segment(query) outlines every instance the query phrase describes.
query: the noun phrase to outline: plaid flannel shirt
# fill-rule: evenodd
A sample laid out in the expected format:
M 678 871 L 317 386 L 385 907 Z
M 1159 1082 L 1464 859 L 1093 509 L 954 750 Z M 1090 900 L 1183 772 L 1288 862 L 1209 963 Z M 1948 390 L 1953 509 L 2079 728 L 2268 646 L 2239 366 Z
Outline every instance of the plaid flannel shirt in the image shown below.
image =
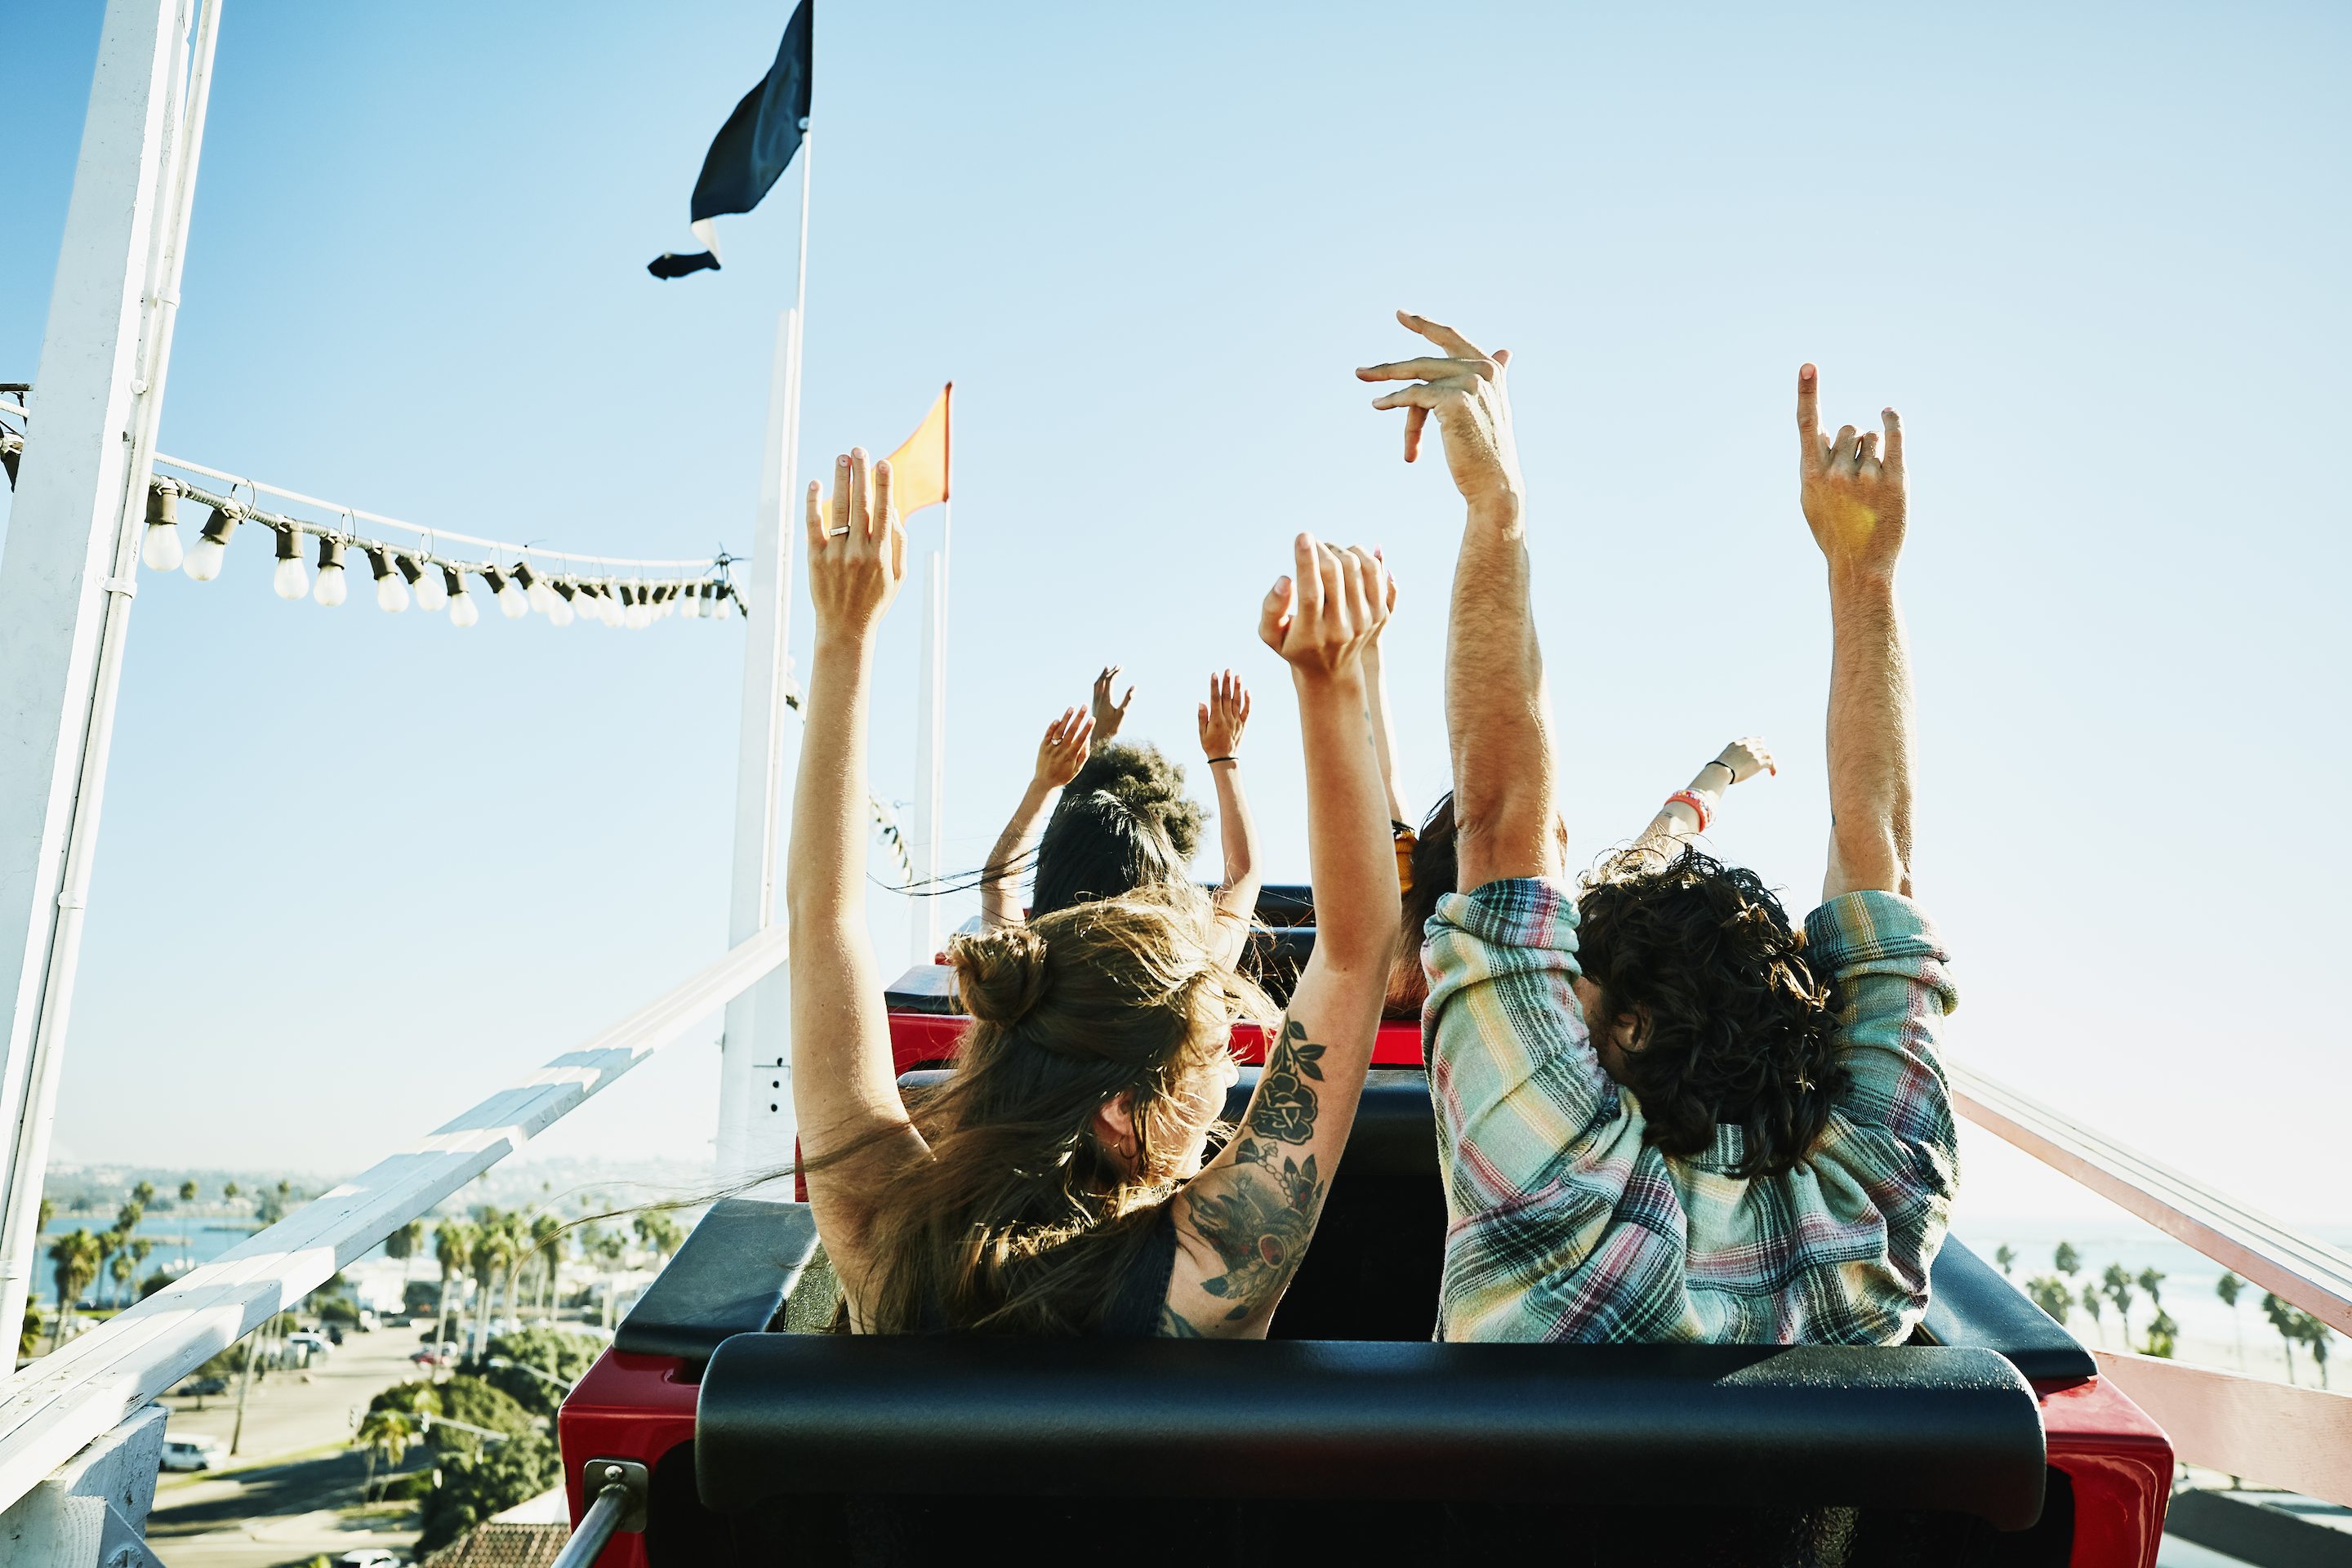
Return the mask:
M 1438 1337 L 1462 1341 L 1513 1341 L 1896 1343 L 1907 1338 L 1927 1305 L 1929 1267 L 1943 1240 L 1957 1182 L 1956 1136 L 1937 1037 L 1957 998 L 1935 928 L 1910 900 L 1876 890 L 1849 893 L 1816 909 L 1806 921 L 1808 962 L 1839 982 L 1841 1061 L 1850 1078 L 1823 1135 L 1803 1163 L 1783 1174 L 1745 1180 L 1728 1173 L 1742 1157 L 1742 1129 L 1724 1124 L 1706 1155 L 1675 1158 L 1644 1144 L 1641 1108 L 1600 1066 L 1575 994 L 1578 902 L 1566 885 L 1524 879 L 1443 898 L 1426 929 L 1423 958 L 1431 981 L 1423 1030 L 1449 1213 Z

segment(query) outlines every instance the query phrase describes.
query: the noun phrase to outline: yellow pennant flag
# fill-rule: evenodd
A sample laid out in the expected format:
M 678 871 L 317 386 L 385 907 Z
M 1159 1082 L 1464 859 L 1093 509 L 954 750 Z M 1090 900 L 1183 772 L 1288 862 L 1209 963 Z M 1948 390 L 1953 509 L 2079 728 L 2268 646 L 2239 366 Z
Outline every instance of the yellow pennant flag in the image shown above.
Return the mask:
M 950 410 L 952 382 L 947 384 L 914 433 L 887 458 L 892 473 L 894 503 L 902 520 L 925 507 L 945 502 L 950 496 Z

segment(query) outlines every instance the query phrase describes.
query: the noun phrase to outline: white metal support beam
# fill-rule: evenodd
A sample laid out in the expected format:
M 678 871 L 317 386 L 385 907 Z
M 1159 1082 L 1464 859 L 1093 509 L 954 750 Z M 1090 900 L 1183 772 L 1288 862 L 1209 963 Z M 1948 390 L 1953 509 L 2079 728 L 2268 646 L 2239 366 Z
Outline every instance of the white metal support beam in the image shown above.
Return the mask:
M 208 3 L 189 72 L 188 29 L 195 0 L 109 0 L 52 297 L 6 550 L 0 557 L 0 973 L 9 977 L 0 1059 L 0 1343 L 16 1343 L 38 1239 L 37 1209 L 97 828 L 158 412 L 161 405 L 220 0 Z
M 13 1505 L 49 1475 L 209 1358 L 292 1306 L 410 1219 L 418 1216 L 773 970 L 785 955 L 781 927 L 742 944 L 626 1017 L 235 1247 L 0 1382 L 0 1510 Z

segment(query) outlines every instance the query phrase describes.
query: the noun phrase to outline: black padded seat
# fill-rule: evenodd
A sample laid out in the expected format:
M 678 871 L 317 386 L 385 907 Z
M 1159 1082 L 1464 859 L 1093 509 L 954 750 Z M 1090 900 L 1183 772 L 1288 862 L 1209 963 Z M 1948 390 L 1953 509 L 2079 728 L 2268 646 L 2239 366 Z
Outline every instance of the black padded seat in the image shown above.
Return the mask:
M 694 1451 L 698 1492 L 707 1508 L 732 1515 L 768 1510 L 799 1494 L 1110 1496 L 1212 1499 L 1507 1500 L 1619 1507 L 1875 1508 L 1971 1515 L 2009 1531 L 2030 1528 L 2042 1514 L 2045 1458 L 2036 1398 L 2013 1366 L 1989 1351 L 1939 1348 L 1539 1345 L 1130 1341 L 1044 1342 L 961 1336 L 852 1337 L 754 1334 L 729 1340 L 710 1361 L 702 1387 Z
M 776 1321 L 785 1300 L 814 1257 L 819 1239 L 807 1205 L 737 1198 L 721 1201 L 712 1206 L 615 1331 L 613 1348 L 623 1352 L 678 1358 L 695 1368 L 707 1362 L 719 1344 L 733 1335 L 763 1331 Z

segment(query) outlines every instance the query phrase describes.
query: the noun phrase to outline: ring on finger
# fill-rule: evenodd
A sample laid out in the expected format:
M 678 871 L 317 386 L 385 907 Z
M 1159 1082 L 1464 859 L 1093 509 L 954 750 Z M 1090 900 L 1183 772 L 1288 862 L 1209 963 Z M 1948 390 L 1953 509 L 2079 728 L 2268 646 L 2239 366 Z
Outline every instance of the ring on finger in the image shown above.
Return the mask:
M 852 531 L 848 525 L 827 530 L 827 537 L 837 538 L 848 535 Z

